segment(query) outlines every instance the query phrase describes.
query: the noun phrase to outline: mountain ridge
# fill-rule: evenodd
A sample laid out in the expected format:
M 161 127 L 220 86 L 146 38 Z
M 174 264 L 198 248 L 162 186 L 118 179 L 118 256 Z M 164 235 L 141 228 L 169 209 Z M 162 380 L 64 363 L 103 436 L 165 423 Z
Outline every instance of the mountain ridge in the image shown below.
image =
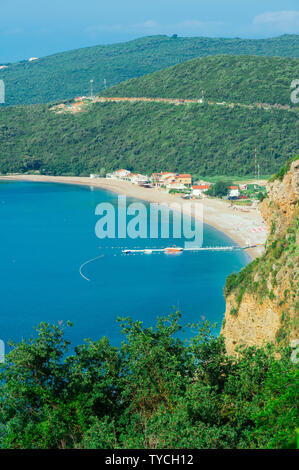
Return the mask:
M 202 56 L 221 54 L 239 55 L 282 56 L 299 57 L 299 35 L 286 35 L 267 39 L 211 38 L 186 38 L 162 36 L 150 36 L 127 42 L 101 46 L 93 46 L 55 54 L 31 62 L 23 61 L 13 64 L 9 64 L 8 68 L 0 70 L 0 79 L 4 79 L 6 86 L 6 105 L 27 104 L 34 104 L 66 99 L 79 95 L 85 95 L 89 93 L 90 87 L 90 79 L 94 79 L 94 91 L 98 92 L 104 89 L 104 78 L 109 87 L 132 78 L 141 76 L 180 63 Z

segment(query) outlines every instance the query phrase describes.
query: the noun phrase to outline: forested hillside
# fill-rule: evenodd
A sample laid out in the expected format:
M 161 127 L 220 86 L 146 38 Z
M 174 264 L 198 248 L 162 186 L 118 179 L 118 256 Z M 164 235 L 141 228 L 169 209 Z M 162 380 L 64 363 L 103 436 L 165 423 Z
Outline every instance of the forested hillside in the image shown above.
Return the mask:
M 291 82 L 298 76 L 299 68 L 299 59 L 270 57 L 217 55 L 192 60 L 143 77 L 131 80 L 113 87 L 100 94 L 106 96 L 153 97 L 195 99 L 204 96 L 204 100 L 222 101 L 247 104 L 260 103 L 291 105 Z
M 208 322 L 195 325 L 187 333 L 192 339 L 187 342 L 179 339 L 177 333 L 181 330 L 179 314 L 173 314 L 166 318 L 159 319 L 155 327 L 145 328 L 141 322 L 122 318 L 121 323 L 124 339 L 120 347 L 114 347 L 106 337 L 75 347 L 74 353 L 70 355 L 65 326 L 41 324 L 34 338 L 13 345 L 6 357 L 6 364 L 0 364 L 0 424 L 1 434 L 0 449 L 68 449 L 72 448 L 83 449 L 187 449 L 224 449 L 283 448 L 295 445 L 298 414 L 295 404 L 298 400 L 298 367 L 290 360 L 291 348 L 281 348 L 278 354 L 271 345 L 258 349 L 253 347 L 241 350 L 238 359 L 226 356 L 223 337 L 215 337 Z
M 0 79 L 4 79 L 6 86 L 6 105 L 41 103 L 70 98 L 79 95 L 86 95 L 89 91 L 89 81 L 93 78 L 95 93 L 103 89 L 106 78 L 108 87 L 134 77 L 138 77 L 177 64 L 199 57 L 218 54 L 299 57 L 299 35 L 285 35 L 277 38 L 250 40 L 236 38 L 232 39 L 199 37 L 193 38 L 158 36 L 147 37 L 124 43 L 86 48 L 60 53 L 31 62 L 25 61 L 14 64 L 8 64 L 8 68 L 0 71 Z
M 59 175 L 87 175 L 92 172 L 107 171 L 124 167 L 137 172 L 148 173 L 154 171 L 169 170 L 204 175 L 241 175 L 254 176 L 254 149 L 256 145 L 261 174 L 269 174 L 277 170 L 292 155 L 298 153 L 298 111 L 248 109 L 239 107 L 231 108 L 219 106 L 193 104 L 178 106 L 161 103 L 90 103 L 85 110 L 73 115 L 69 111 L 59 114 L 46 105 L 41 105 L 3 108 L 0 114 L 0 173 L 40 170 Z

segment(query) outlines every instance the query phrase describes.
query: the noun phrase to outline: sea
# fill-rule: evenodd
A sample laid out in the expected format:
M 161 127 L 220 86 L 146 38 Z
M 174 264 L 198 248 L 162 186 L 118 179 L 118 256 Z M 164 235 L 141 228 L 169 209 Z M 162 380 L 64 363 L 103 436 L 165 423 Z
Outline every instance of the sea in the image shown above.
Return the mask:
M 145 327 L 154 326 L 158 317 L 166 316 L 175 311 L 181 311 L 181 325 L 207 320 L 219 324 L 215 331 L 219 332 L 225 309 L 223 289 L 227 275 L 237 272 L 251 260 L 245 251 L 184 253 L 171 255 L 161 254 L 121 254 L 124 249 L 162 248 L 173 245 L 174 241 L 162 238 L 150 239 L 113 238 L 99 239 L 96 234 L 96 225 L 99 219 L 96 210 L 99 204 L 107 203 L 117 207 L 118 195 L 109 191 L 83 186 L 64 184 L 10 181 L 0 183 L 0 338 L 8 348 L 9 340 L 16 342 L 36 335 L 34 328 L 42 322 L 64 326 L 70 321 L 74 326 L 66 329 L 65 336 L 71 341 L 72 347 L 83 343 L 85 339 L 97 340 L 104 336 L 108 337 L 112 344 L 118 345 L 123 339 L 118 318 L 130 317 L 134 320 L 142 321 Z M 235 243 L 223 233 L 204 223 L 203 232 L 203 246 L 231 245 Z M 184 328 L 185 340 L 191 334 L 189 328 Z M 127 205 L 138 201 L 127 197 Z

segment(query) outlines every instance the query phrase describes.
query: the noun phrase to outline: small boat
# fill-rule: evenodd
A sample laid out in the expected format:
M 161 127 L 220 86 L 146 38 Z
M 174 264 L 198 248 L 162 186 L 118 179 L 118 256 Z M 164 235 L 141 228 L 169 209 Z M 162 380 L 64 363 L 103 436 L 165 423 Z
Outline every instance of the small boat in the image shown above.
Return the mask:
M 146 254 L 152 254 L 153 251 L 150 249 L 145 249 L 144 252 Z
M 123 250 L 122 253 L 125 254 L 130 254 L 133 252 L 130 250 Z
M 168 247 L 164 249 L 165 253 L 178 253 L 183 251 L 183 248 L 178 247 L 174 246 L 172 247 Z

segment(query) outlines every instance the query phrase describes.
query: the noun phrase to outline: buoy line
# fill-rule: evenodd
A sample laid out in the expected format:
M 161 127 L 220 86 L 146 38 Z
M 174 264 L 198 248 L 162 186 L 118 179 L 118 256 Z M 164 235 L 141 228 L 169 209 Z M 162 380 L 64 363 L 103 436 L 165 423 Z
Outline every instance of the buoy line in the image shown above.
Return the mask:
M 102 256 L 99 256 L 95 258 L 89 260 L 85 262 L 80 266 L 79 271 L 80 274 L 86 281 L 91 282 L 91 279 L 88 278 L 83 274 L 82 269 L 86 266 L 92 262 L 97 260 L 103 257 L 104 257 L 104 255 L 100 255 Z

